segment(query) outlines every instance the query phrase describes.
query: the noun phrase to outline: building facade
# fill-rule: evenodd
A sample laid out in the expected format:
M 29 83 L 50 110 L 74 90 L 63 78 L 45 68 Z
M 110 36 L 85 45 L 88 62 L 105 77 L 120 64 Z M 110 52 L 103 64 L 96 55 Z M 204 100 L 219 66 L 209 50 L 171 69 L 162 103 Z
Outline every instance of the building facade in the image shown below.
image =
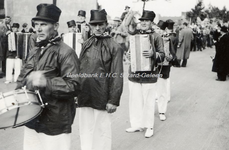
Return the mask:
M 90 15 L 90 10 L 92 9 L 96 9 L 98 8 L 98 4 L 97 0 L 84 0 L 86 1 L 78 0 L 28 0 L 0 0 L 0 16 L 10 16 L 12 19 L 12 23 L 16 22 L 21 25 L 24 23 L 28 23 L 31 27 L 31 19 L 35 16 L 37 11 L 36 6 L 41 3 L 49 3 L 56 4 L 62 11 L 61 16 L 59 21 L 60 25 L 59 30 L 60 33 L 65 33 L 68 31 L 67 26 L 67 21 L 73 20 L 77 21 L 77 15 L 79 10 L 85 10 L 86 12 L 86 19 L 88 22 Z

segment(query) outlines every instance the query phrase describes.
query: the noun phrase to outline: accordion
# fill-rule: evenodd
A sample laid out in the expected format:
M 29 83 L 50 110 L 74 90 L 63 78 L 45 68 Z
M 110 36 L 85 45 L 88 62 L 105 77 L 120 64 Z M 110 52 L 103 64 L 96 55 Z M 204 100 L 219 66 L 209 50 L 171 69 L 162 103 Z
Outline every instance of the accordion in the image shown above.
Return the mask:
M 18 33 L 11 32 L 8 36 L 8 50 L 11 51 L 17 51 L 17 57 L 23 60 L 25 60 L 26 59 L 29 52 L 29 48 L 30 42 L 29 44 L 31 33 L 22 33 L 18 32 Z
M 148 34 L 143 34 L 141 35 L 137 35 L 131 36 L 129 37 L 130 45 L 131 66 L 131 70 L 132 72 L 141 71 L 151 71 L 152 69 L 152 63 L 151 58 L 147 58 L 142 55 L 144 54 L 142 54 L 144 50 L 148 50 L 152 48 L 151 47 L 150 38 Z
M 82 46 L 81 42 L 82 40 L 82 34 L 80 33 L 65 33 L 63 36 L 63 41 L 69 46 L 74 49 L 78 57 L 80 56 L 80 54 Z

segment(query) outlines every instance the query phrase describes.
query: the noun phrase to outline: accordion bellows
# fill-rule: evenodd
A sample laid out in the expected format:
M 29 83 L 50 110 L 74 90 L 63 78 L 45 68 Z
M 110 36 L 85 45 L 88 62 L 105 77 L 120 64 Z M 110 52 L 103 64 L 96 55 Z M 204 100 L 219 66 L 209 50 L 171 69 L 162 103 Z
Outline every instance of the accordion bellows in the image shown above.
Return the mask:
M 132 36 L 129 37 L 130 45 L 131 66 L 131 70 L 132 72 L 141 71 L 151 71 L 152 69 L 152 65 L 151 58 L 147 58 L 142 55 L 144 54 L 142 54 L 144 50 L 148 50 L 151 49 L 150 38 L 148 34 L 144 34 L 140 35 L 136 35 Z
M 25 60 L 26 59 L 29 52 L 29 42 L 31 34 L 32 33 L 22 33 L 18 32 L 18 33 L 11 32 L 8 36 L 8 50 L 11 51 L 17 51 L 17 57 L 23 60 Z

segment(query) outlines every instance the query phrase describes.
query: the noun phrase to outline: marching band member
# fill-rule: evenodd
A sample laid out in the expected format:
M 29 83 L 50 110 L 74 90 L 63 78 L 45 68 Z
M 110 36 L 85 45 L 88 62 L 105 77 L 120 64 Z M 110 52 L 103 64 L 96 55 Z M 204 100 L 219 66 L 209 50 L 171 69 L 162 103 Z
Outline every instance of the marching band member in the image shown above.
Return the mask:
M 69 21 L 67 23 L 68 27 L 68 31 L 74 33 L 79 32 L 78 30 L 77 32 L 76 24 L 74 20 Z
M 146 128 L 145 137 L 148 138 L 153 136 L 154 130 L 154 116 L 155 108 L 156 88 L 156 84 L 158 76 L 158 71 L 159 70 L 155 69 L 156 63 L 160 62 L 164 60 L 164 54 L 163 41 L 162 37 L 158 34 L 153 31 L 152 27 L 153 21 L 156 15 L 153 11 L 144 10 L 142 17 L 138 20 L 140 20 L 140 30 L 135 30 L 136 25 L 129 26 L 129 33 L 133 35 L 138 34 L 148 34 L 150 38 L 151 49 L 145 49 L 142 54 L 145 58 L 151 58 L 152 66 L 151 71 L 144 71 L 132 72 L 130 66 L 129 73 L 129 89 L 130 93 L 129 98 L 129 114 L 131 127 L 125 130 L 129 133 L 143 131 L 144 128 Z M 130 51 L 131 54 L 131 48 Z
M 15 33 L 19 32 L 19 27 L 21 26 L 17 23 L 13 23 L 12 27 L 12 32 L 8 34 L 8 47 L 6 63 L 6 79 L 5 83 L 7 84 L 12 82 L 12 81 L 16 82 L 21 70 L 22 62 L 21 58 L 19 58 L 19 54 L 17 52 L 17 34 Z M 14 77 L 12 73 L 14 69 Z
M 168 102 L 170 99 L 170 77 L 169 79 L 170 74 L 171 62 L 175 56 L 175 52 L 173 43 L 171 41 L 169 34 L 171 33 L 170 31 L 174 23 L 175 22 L 171 22 L 167 21 L 165 22 L 161 20 L 160 20 L 158 24 L 161 35 L 163 39 L 165 55 L 165 58 L 163 62 L 158 64 L 159 66 L 159 70 L 161 70 L 160 74 L 162 75 L 158 78 L 157 87 L 157 96 L 158 102 L 157 100 L 159 115 L 159 117 L 161 121 L 165 121 L 166 119 L 166 118 L 165 114 L 167 110 L 167 106 Z
M 78 21 L 76 22 L 77 26 L 78 29 L 81 34 L 82 32 L 83 40 L 85 41 L 91 36 L 90 33 L 91 35 L 90 31 L 90 27 L 86 22 L 86 11 L 82 10 L 79 10 L 78 13 Z
M 119 105 L 122 92 L 123 88 L 123 78 L 122 76 L 123 70 L 122 51 L 120 45 L 114 41 L 111 37 L 106 35 L 105 31 L 108 24 L 107 21 L 107 14 L 104 9 L 100 11 L 98 10 L 91 10 L 90 24 L 93 35 L 88 40 L 83 43 L 82 50 L 80 56 L 80 73 L 85 74 L 90 76 L 89 78 L 85 77 L 81 78 L 81 82 L 82 90 L 78 97 L 79 115 L 79 127 L 81 146 L 81 150 L 111 150 L 112 143 L 111 126 L 111 113 L 114 113 Z
M 75 106 L 74 97 L 78 94 L 80 89 L 79 78 L 68 75 L 70 74 L 74 75 L 79 73 L 79 61 L 73 49 L 68 46 L 62 41 L 60 36 L 58 36 L 59 19 L 61 11 L 58 7 L 52 4 L 39 4 L 37 7 L 37 13 L 33 20 L 37 36 L 36 46 L 32 49 L 17 81 L 17 85 L 16 89 L 21 89 L 24 85 L 30 91 L 39 90 L 45 106 L 41 114 L 31 121 L 27 123 L 24 132 L 24 150 L 70 150 L 72 126 L 75 115 L 76 108 Z

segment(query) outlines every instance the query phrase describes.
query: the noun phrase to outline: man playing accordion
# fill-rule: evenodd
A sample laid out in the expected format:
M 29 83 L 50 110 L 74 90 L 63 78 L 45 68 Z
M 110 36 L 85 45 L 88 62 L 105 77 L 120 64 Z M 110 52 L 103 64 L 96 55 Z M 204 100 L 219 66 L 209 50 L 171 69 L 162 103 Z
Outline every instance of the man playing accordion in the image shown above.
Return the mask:
M 129 71 L 129 88 L 130 92 L 129 101 L 129 109 L 130 121 L 131 127 L 125 130 L 129 133 L 140 131 L 143 131 L 144 128 L 146 128 L 145 137 L 148 138 L 153 136 L 154 120 L 155 103 L 156 91 L 156 84 L 158 76 L 158 71 L 156 67 L 157 63 L 164 61 L 164 53 L 163 40 L 161 36 L 153 31 L 152 26 L 153 21 L 156 15 L 153 11 L 144 10 L 142 17 L 138 20 L 140 20 L 140 29 L 136 29 L 132 28 L 137 26 L 135 25 L 129 26 L 129 33 L 136 36 L 135 40 L 138 36 L 146 37 L 147 35 L 149 43 L 139 44 L 142 45 L 138 47 L 137 44 L 142 42 L 136 41 L 133 43 L 130 42 L 130 54 L 136 51 L 141 51 L 141 54 L 136 56 L 135 57 L 131 54 L 131 65 Z M 142 68 L 137 66 L 134 71 L 133 65 L 138 66 L 139 60 L 144 61 L 148 59 L 149 64 L 142 65 L 141 63 Z M 149 45 L 149 49 L 141 48 L 141 46 L 145 47 L 145 45 Z M 135 44 L 136 49 L 131 49 L 133 44 Z M 133 62 L 133 60 L 138 60 L 137 62 Z M 145 66 L 150 66 L 146 68 Z M 141 37 L 139 38 L 141 41 Z

